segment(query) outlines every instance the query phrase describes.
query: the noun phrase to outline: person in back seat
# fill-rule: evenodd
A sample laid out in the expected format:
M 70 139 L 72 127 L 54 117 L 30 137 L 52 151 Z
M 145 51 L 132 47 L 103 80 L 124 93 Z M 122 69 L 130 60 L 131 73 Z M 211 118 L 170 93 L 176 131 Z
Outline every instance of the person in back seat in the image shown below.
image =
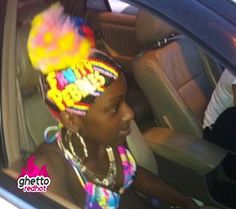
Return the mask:
M 236 179 L 236 131 L 235 127 L 236 121 L 236 76 L 227 69 L 225 69 L 221 76 L 221 77 L 212 95 L 211 99 L 205 112 L 204 120 L 203 125 L 204 131 L 203 136 L 204 134 L 204 139 L 208 140 L 231 152 L 226 157 L 223 161 L 222 165 L 227 175 L 232 178 Z
M 60 124 L 57 128 L 48 128 L 44 136 L 48 139 L 50 130 L 57 130 L 51 144 L 44 144 L 34 153 L 38 166 L 46 163 L 51 180 L 50 190 L 85 209 L 120 208 L 147 208 L 144 201 L 135 193 L 134 189 L 151 197 L 159 197 L 176 205 L 186 209 L 198 208 L 192 200 L 170 186 L 153 174 L 136 165 L 135 161 L 125 144 L 126 137 L 130 132 L 130 123 L 134 116 L 133 112 L 124 100 L 127 89 L 127 85 L 120 66 L 103 52 L 90 48 L 94 45 L 92 32 L 80 18 L 65 15 L 61 6 L 57 3 L 33 19 L 28 41 L 28 50 L 30 59 L 34 67 L 42 72 L 40 79 L 41 91 L 50 111 Z

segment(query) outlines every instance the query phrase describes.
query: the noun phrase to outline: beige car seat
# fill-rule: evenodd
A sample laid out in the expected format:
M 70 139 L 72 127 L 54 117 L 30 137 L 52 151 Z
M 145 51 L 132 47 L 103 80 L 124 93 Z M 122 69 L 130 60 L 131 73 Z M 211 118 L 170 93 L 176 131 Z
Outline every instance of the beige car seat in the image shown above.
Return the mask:
M 162 126 L 167 127 L 196 136 L 202 137 L 202 130 L 201 126 L 205 110 L 220 73 L 217 63 L 198 46 L 184 36 L 176 36 L 169 39 L 175 40 L 168 43 L 167 39 L 174 29 L 156 17 L 144 11 L 140 11 L 137 16 L 136 25 L 136 31 L 137 39 L 141 42 L 153 43 L 154 47 L 139 54 L 133 62 L 133 73 L 139 85 L 146 96 L 152 108 L 153 113 L 156 120 L 160 121 Z
M 140 52 L 142 48 L 139 44 L 136 39 L 135 32 L 135 27 L 136 17 L 135 15 L 123 14 L 111 12 L 104 12 L 99 15 L 99 25 L 102 37 L 105 41 L 105 46 L 107 50 L 111 55 L 115 59 L 121 64 L 123 65 L 125 69 L 130 70 L 130 64 L 134 56 Z

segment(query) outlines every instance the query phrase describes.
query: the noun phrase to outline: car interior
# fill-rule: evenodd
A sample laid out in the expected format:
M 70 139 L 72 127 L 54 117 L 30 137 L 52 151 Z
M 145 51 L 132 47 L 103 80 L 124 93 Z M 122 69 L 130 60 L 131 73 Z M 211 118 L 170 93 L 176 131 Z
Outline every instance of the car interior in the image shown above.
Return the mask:
M 219 147 L 202 139 L 202 122 L 205 110 L 217 82 L 223 70 L 222 65 L 193 41 L 162 19 L 143 9 L 127 9 L 119 13 L 112 11 L 109 1 L 82 1 L 75 7 L 71 1 L 61 1 L 71 13 L 86 18 L 95 31 L 98 48 L 107 52 L 123 67 L 128 83 L 127 103 L 135 110 L 135 119 L 132 123 L 132 131 L 127 140 L 130 149 L 139 165 L 141 165 L 159 176 L 189 196 L 197 200 L 199 205 L 203 208 L 218 208 L 227 209 L 228 207 L 222 204 L 212 197 L 211 191 L 217 179 L 221 178 L 225 181 L 232 181 L 223 172 L 220 165 L 227 152 Z M 39 92 L 38 83 L 39 73 L 33 69 L 28 57 L 26 45 L 32 17 L 37 13 L 45 8 L 53 1 L 39 0 L 13 0 L 8 6 L 6 17 L 9 23 L 4 32 L 4 38 L 5 47 L 3 57 L 8 58 L 3 62 L 2 83 L 3 110 L 2 114 L 9 168 L 5 170 L 12 170 L 19 172 L 25 160 L 38 146 L 44 142 L 44 130 L 49 126 L 55 125 L 56 121 L 52 118 Z M 163 202 L 163 208 L 168 208 Z

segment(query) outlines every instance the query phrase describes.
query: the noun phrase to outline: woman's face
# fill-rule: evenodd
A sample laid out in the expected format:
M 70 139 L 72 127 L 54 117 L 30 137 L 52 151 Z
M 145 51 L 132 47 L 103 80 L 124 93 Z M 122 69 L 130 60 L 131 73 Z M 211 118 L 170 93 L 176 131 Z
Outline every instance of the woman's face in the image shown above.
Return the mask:
M 125 99 L 127 88 L 127 84 L 125 78 L 122 73 L 105 91 L 103 95 L 97 98 L 96 98 L 95 102 L 87 113 L 85 117 L 80 118 L 81 120 L 79 131 L 82 137 L 88 141 L 110 145 L 119 144 L 123 143 L 126 137 L 131 131 L 130 126 L 130 122 L 134 117 L 134 113 L 130 108 L 125 101 Z

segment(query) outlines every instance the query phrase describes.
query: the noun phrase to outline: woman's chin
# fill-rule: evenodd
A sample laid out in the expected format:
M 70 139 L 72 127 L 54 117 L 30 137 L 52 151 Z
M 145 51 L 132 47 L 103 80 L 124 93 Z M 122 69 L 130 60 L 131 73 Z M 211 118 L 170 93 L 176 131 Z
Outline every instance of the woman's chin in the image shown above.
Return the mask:
M 126 140 L 127 136 L 121 136 L 117 137 L 117 138 L 114 144 L 115 146 L 126 145 Z

